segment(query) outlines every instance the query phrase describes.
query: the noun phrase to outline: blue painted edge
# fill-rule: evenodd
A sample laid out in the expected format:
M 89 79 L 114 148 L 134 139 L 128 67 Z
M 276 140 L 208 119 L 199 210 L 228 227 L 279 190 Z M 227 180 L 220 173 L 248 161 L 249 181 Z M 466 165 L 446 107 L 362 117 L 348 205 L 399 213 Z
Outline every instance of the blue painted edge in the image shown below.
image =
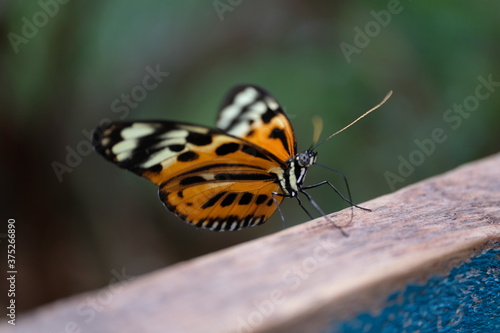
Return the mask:
M 475 257 L 468 262 L 451 270 L 447 277 L 432 277 L 423 285 L 410 284 L 404 290 L 396 292 L 387 297 L 385 301 L 386 307 L 377 315 L 363 313 L 350 320 L 339 323 L 334 323 L 326 332 L 356 333 L 362 332 L 402 333 L 419 332 L 500 332 L 500 249 L 493 249 Z

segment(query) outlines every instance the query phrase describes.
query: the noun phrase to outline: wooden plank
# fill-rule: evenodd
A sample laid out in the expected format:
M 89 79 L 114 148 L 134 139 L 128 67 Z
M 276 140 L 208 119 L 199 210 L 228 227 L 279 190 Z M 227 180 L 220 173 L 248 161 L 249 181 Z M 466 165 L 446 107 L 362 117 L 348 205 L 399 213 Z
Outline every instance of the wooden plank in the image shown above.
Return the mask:
M 373 212 L 355 211 L 354 221 L 345 230 L 351 235 L 345 238 L 323 218 L 312 221 L 262 238 L 142 276 L 130 281 L 122 281 L 101 290 L 55 302 L 23 316 L 17 322 L 15 332 L 304 332 L 321 332 L 363 312 L 374 313 L 383 308 L 388 295 L 404 288 L 408 283 L 423 282 L 436 275 L 445 275 L 454 267 L 487 249 L 499 248 L 500 236 L 500 153 L 486 159 L 465 165 L 445 174 L 424 181 L 365 203 Z M 348 209 L 331 215 L 338 224 L 347 223 L 352 215 Z M 2 323 L 0 330 L 8 333 L 13 326 Z

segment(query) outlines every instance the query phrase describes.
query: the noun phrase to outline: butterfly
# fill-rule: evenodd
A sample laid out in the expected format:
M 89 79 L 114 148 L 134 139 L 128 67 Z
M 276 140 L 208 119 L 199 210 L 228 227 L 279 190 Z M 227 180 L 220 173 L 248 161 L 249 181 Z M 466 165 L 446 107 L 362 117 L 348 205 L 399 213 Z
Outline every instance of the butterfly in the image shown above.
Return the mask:
M 93 139 L 94 149 L 106 159 L 117 165 L 149 180 L 159 187 L 159 197 L 167 209 L 183 220 L 197 227 L 218 231 L 237 230 L 262 224 L 278 209 L 283 219 L 283 215 L 279 206 L 284 198 L 296 198 L 303 209 L 312 218 L 301 202 L 298 194 L 304 194 L 318 211 L 326 216 L 305 190 L 322 185 L 328 185 L 341 194 L 329 181 L 306 186 L 304 182 L 308 168 L 317 162 L 316 146 L 298 153 L 294 131 L 289 119 L 281 106 L 273 96 L 259 86 L 253 85 L 239 85 L 230 90 L 221 107 L 215 128 L 174 121 L 139 121 L 110 123 L 95 130 Z M 353 205 L 351 201 L 341 195 L 342 198 Z

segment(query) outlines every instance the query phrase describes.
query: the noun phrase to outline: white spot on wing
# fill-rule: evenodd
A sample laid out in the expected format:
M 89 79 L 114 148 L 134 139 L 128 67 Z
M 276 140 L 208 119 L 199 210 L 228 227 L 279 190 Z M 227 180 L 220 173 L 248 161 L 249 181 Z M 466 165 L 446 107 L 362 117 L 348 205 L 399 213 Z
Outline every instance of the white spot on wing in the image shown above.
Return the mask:
M 266 102 L 268 107 L 273 111 L 278 109 L 279 107 L 279 105 L 276 100 L 270 97 L 266 97 Z
M 138 143 L 138 141 L 136 140 L 124 140 L 126 141 L 121 141 L 116 144 L 112 147 L 112 152 L 117 155 L 126 152 L 128 152 L 136 148 Z
M 129 158 L 131 157 L 130 152 L 126 151 L 128 152 L 124 152 L 116 155 L 116 159 L 119 163 L 120 162 Z
M 246 135 L 249 129 L 249 125 L 243 122 L 240 122 L 232 128 L 231 129 L 228 133 L 234 136 L 241 137 Z
M 248 132 L 250 127 L 248 123 L 248 119 L 253 121 L 253 126 L 255 126 L 262 123 L 261 116 L 267 111 L 267 107 L 265 103 L 261 101 L 257 101 L 251 105 L 247 111 L 242 115 L 240 120 L 228 131 L 229 134 L 240 137 L 245 136 Z M 229 126 L 229 122 L 233 119 L 225 119 L 224 125 Z M 222 118 L 221 120 L 218 124 L 222 123 Z M 221 128 L 225 128 L 220 126 L 219 126 Z
M 184 138 L 188 136 L 188 131 L 184 130 L 171 130 L 158 137 L 164 139 L 179 138 Z
M 232 104 L 233 105 L 229 105 L 226 107 L 221 111 L 221 115 L 217 124 L 217 127 L 223 129 L 227 128 L 232 120 L 238 115 L 242 108 L 240 106 Z
M 247 88 L 238 94 L 236 95 L 234 100 L 235 104 L 243 105 L 247 105 L 253 102 L 257 98 L 258 94 L 257 90 L 251 87 L 247 87 Z
M 145 136 L 151 134 L 155 132 L 155 127 L 148 124 L 139 123 L 135 123 L 130 127 L 124 128 L 120 133 L 123 139 L 127 140 L 128 139 L 133 139 Z
M 251 111 L 254 112 L 255 112 L 261 115 L 265 113 L 267 111 L 267 107 L 265 103 L 261 101 L 257 101 L 259 102 L 255 102 L 251 107 Z
M 174 157 L 179 153 L 175 152 L 172 152 L 170 149 L 166 148 L 162 150 L 161 150 L 150 157 L 150 159 L 141 164 L 142 169 L 143 168 L 148 168 L 158 164 L 167 159 Z
M 186 140 L 182 138 L 171 138 L 173 139 L 165 140 L 164 140 L 153 146 L 151 147 L 154 148 L 162 148 L 167 147 L 173 145 L 184 145 L 186 142 Z
M 247 87 L 247 88 L 234 96 L 233 104 L 226 106 L 221 112 L 219 120 L 216 126 L 222 129 L 226 129 L 230 124 L 240 113 L 243 108 L 253 103 L 257 99 L 258 95 L 258 91 L 251 87 Z

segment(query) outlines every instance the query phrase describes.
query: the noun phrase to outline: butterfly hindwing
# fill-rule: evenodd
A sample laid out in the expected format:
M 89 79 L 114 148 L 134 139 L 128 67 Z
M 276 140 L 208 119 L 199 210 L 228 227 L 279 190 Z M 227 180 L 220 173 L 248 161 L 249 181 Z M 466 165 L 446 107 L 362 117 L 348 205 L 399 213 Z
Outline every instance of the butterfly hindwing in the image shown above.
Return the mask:
M 217 127 L 231 135 L 242 138 L 264 148 L 283 161 L 296 155 L 296 144 L 294 132 L 289 120 L 280 105 L 274 97 L 262 88 L 252 85 L 241 85 L 233 88 L 228 94 L 221 108 L 217 122 Z
M 182 123 L 166 121 L 156 122 L 123 122 L 113 123 L 95 132 L 94 143 L 97 151 L 110 161 L 143 177 L 148 179 L 160 187 L 160 197 L 168 209 L 183 219 L 197 226 L 214 230 L 234 230 L 263 223 L 276 209 L 273 198 L 273 192 L 280 192 L 279 180 L 283 173 L 284 163 L 266 150 L 242 139 L 225 134 L 222 130 Z M 283 197 L 275 196 L 276 203 L 280 203 Z
M 218 231 L 227 230 L 236 230 L 246 227 L 258 225 L 266 221 L 276 209 L 276 203 L 282 202 L 282 197 L 277 196 L 273 199 L 273 192 L 279 192 L 279 186 L 275 181 L 275 177 L 266 172 L 252 165 L 242 163 L 220 164 L 209 162 L 205 165 L 189 171 L 180 177 L 173 178 L 160 187 L 160 196 L 170 210 L 175 212 L 179 217 L 190 222 L 196 226 Z

